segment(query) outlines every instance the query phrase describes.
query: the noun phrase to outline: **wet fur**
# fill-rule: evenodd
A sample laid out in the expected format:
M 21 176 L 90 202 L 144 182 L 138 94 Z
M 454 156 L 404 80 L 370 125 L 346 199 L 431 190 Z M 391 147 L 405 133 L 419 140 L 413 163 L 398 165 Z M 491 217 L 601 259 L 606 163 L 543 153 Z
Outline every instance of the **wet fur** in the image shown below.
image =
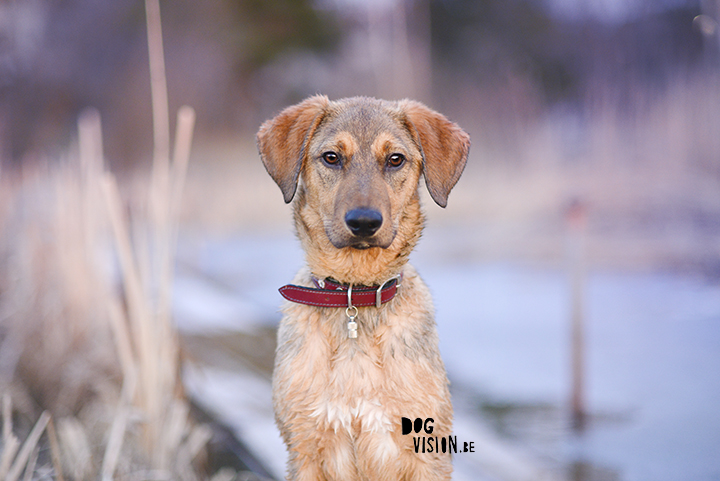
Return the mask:
M 273 377 L 273 400 L 277 424 L 289 451 L 288 480 L 393 480 L 449 480 L 452 469 L 450 454 L 415 453 L 411 435 L 401 435 L 401 417 L 435 419 L 433 436 L 449 436 L 452 431 L 452 411 L 446 374 L 439 352 L 431 296 L 407 258 L 421 236 L 424 221 L 417 190 L 422 175 L 434 200 L 444 208 L 448 195 L 463 171 L 469 148 L 469 138 L 454 122 L 414 101 L 389 102 L 359 97 L 332 102 L 320 95 L 288 108 L 262 125 L 258 134 L 259 151 L 268 172 L 282 190 L 285 202 L 293 202 L 295 227 L 306 255 L 307 267 L 301 270 L 292 283 L 312 287 L 311 274 L 318 278 L 331 277 L 345 284 L 378 285 L 402 272 L 404 278 L 395 298 L 380 308 L 359 308 L 359 338 L 348 340 L 345 309 L 321 308 L 288 302 L 284 305 Z M 357 207 L 376 209 L 383 217 L 382 227 L 370 238 L 357 239 L 345 225 L 344 214 Z M 386 158 L 393 153 L 402 153 L 406 160 L 400 169 L 389 168 Z M 323 163 L 323 152 L 336 151 L 343 161 L 339 167 Z

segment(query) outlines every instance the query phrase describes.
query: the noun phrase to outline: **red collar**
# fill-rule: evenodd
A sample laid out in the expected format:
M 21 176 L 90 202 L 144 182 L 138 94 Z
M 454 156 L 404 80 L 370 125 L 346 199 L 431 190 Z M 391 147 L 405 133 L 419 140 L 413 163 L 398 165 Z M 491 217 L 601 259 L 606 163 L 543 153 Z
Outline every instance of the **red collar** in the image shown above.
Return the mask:
M 285 285 L 279 289 L 282 296 L 290 301 L 320 307 L 361 307 L 374 306 L 378 307 L 394 298 L 402 278 L 402 273 L 400 275 L 390 279 L 379 286 L 351 286 L 341 284 L 329 278 L 322 280 L 311 277 L 317 288 L 312 288 L 294 285 Z M 351 299 L 348 299 L 348 288 L 352 288 Z

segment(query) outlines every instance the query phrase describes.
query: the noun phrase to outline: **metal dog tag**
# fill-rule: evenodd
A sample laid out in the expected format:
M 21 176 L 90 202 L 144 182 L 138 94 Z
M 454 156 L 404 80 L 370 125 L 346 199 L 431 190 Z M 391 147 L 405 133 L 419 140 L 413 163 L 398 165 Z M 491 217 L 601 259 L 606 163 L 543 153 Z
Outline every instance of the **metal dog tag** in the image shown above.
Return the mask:
M 355 320 L 358 314 L 358 309 L 352 303 L 352 284 L 350 284 L 348 288 L 348 306 L 345 312 L 348 319 L 347 327 L 348 331 L 348 338 L 352 339 L 356 339 L 358 337 L 357 328 L 358 326 Z
M 353 339 L 357 338 L 358 335 L 357 330 L 357 323 L 354 321 L 350 320 L 347 324 L 348 332 L 348 338 Z
M 348 333 L 348 338 L 352 339 L 356 339 L 358 335 L 357 331 L 358 325 L 355 321 L 358 314 L 358 310 L 355 306 L 351 306 L 346 309 L 346 315 L 348 319 L 347 325 Z

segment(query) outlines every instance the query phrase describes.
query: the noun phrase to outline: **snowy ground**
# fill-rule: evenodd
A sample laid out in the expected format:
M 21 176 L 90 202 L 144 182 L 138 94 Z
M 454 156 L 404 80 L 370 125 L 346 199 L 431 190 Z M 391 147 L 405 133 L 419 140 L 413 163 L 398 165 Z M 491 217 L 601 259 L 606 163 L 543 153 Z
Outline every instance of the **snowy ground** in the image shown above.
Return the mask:
M 456 414 L 455 435 L 476 441 L 477 454 L 455 456 L 455 480 L 617 479 L 625 481 L 720 480 L 720 305 L 720 285 L 681 275 L 590 272 L 586 282 L 587 362 L 587 395 L 591 419 L 585 434 L 575 436 L 569 428 L 566 406 L 569 395 L 569 285 L 562 269 L 503 263 L 476 263 L 448 253 L 441 231 L 428 230 L 412 260 L 433 292 L 442 352 L 452 383 Z M 175 292 L 175 315 L 182 333 L 190 335 L 235 331 L 252 333 L 277 323 L 280 297 L 276 289 L 289 281 L 303 260 L 295 238 L 288 233 L 217 240 L 183 238 Z M 278 479 L 282 479 L 285 451 L 272 421 L 267 373 L 251 369 L 196 364 L 187 370 L 186 377 L 190 392 L 231 426 Z

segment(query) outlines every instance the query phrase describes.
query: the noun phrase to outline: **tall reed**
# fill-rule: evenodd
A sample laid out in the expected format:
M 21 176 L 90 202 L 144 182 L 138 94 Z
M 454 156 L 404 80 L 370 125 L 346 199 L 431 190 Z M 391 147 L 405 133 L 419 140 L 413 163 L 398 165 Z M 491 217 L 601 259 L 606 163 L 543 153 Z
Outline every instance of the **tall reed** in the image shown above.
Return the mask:
M 41 442 L 50 447 L 50 461 L 56 478 L 116 480 L 144 470 L 162 478 L 200 479 L 205 477 L 196 461 L 210 437 L 209 427 L 192 422 L 181 382 L 178 337 L 171 320 L 173 266 L 182 193 L 187 173 L 195 116 L 193 108 L 180 108 L 171 163 L 169 126 L 158 0 L 146 0 L 155 142 L 152 173 L 146 188 L 123 197 L 115 176 L 104 168 L 101 119 L 97 110 L 86 110 L 78 120 L 78 151 L 52 167 L 26 168 L 7 196 L 14 207 L 0 217 L 5 278 L 0 293 L 0 347 L 0 387 L 4 394 L 0 479 L 33 478 Z M 33 427 L 13 425 L 13 408 L 25 419 L 35 419 Z

